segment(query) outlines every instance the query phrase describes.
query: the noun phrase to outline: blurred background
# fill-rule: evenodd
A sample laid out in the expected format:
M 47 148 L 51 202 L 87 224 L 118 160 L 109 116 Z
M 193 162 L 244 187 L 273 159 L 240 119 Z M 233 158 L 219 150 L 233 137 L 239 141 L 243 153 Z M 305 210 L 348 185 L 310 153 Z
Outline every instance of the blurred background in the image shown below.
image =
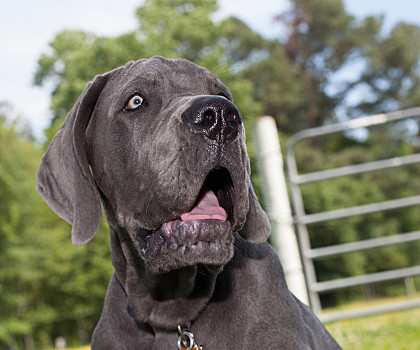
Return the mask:
M 43 0 L 1 3 L 0 29 L 0 349 L 53 349 L 56 338 L 64 337 L 68 346 L 87 345 L 100 314 L 107 285 L 113 270 L 110 260 L 108 230 L 105 221 L 92 243 L 80 248 L 72 247 L 70 240 L 70 227 L 50 210 L 35 190 L 35 174 L 43 153 L 84 87 L 94 76 L 108 71 L 129 61 L 156 55 L 186 58 L 209 69 L 228 86 L 244 119 L 255 185 L 261 187 L 252 130 L 255 119 L 263 114 L 275 117 L 282 147 L 298 131 L 369 115 L 420 106 L 420 3 L 413 0 L 390 1 L 332 0 L 241 0 L 168 0 L 84 1 L 62 2 Z M 404 122 L 305 141 L 296 148 L 297 166 L 302 173 L 414 154 L 420 150 L 419 119 L 413 118 Z M 379 171 L 302 186 L 306 212 L 311 213 L 420 194 L 420 165 L 412 165 L 385 172 Z M 329 329 L 345 349 L 420 349 L 420 313 L 418 309 L 327 324 Z M 420 230 L 420 207 L 412 207 L 315 225 L 309 231 L 312 247 L 318 247 L 386 236 L 400 232 L 412 232 Z M 418 265 L 420 261 L 420 242 L 410 242 L 318 261 L 315 266 L 319 282 Z M 409 280 L 402 278 L 390 282 L 354 287 L 321 295 L 322 308 L 334 310 L 420 296 L 420 277 L 414 276 Z

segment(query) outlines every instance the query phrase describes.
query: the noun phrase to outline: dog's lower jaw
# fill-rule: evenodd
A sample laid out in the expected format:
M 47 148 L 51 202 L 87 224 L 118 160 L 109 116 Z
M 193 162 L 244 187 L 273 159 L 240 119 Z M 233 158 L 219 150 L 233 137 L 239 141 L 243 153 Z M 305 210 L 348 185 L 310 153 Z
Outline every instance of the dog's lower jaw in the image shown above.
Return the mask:
M 205 265 L 209 272 L 216 273 L 220 272 L 225 264 L 231 260 L 234 252 L 233 244 L 234 240 L 230 222 L 225 222 L 213 220 L 201 220 L 203 221 L 180 222 L 173 231 L 168 232 L 161 228 L 152 232 L 148 232 L 144 230 L 137 230 L 136 235 L 139 248 L 139 254 L 144 260 L 149 271 L 155 274 L 163 274 L 174 270 L 178 270 L 188 266 Z

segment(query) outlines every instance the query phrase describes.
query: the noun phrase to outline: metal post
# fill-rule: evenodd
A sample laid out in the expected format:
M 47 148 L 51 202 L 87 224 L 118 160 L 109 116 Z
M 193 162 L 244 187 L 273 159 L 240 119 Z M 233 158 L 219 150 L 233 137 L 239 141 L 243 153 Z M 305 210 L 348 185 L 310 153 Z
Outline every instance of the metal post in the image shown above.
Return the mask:
M 293 227 L 293 222 L 285 178 L 283 170 L 283 161 L 281 153 L 277 130 L 274 119 L 269 116 L 259 117 L 256 123 L 255 136 L 258 155 L 258 166 L 262 176 L 263 184 L 263 193 L 266 210 L 272 225 L 271 242 L 281 259 L 286 279 L 289 289 L 305 304 L 309 304 L 307 291 L 296 236 Z

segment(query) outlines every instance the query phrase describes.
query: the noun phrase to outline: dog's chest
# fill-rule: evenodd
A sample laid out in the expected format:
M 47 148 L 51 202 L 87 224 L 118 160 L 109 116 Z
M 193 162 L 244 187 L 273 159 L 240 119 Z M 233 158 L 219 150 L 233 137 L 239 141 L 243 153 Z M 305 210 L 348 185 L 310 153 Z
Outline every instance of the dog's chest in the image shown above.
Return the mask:
M 174 332 L 159 332 L 159 331 L 155 333 L 155 339 L 153 345 L 153 350 L 166 349 L 170 350 L 171 349 L 176 350 L 177 348 L 177 334 Z

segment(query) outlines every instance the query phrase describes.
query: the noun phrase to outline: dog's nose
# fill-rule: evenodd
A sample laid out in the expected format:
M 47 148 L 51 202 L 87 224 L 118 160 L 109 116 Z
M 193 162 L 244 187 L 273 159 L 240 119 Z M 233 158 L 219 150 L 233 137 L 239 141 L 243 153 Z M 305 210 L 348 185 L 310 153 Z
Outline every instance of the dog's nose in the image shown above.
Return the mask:
M 189 107 L 182 115 L 182 119 L 189 124 L 194 132 L 197 133 L 202 134 L 211 140 L 222 142 L 226 140 L 230 140 L 236 137 L 240 128 L 242 121 L 239 111 L 233 103 L 224 97 L 215 96 L 211 96 L 199 100 Z

